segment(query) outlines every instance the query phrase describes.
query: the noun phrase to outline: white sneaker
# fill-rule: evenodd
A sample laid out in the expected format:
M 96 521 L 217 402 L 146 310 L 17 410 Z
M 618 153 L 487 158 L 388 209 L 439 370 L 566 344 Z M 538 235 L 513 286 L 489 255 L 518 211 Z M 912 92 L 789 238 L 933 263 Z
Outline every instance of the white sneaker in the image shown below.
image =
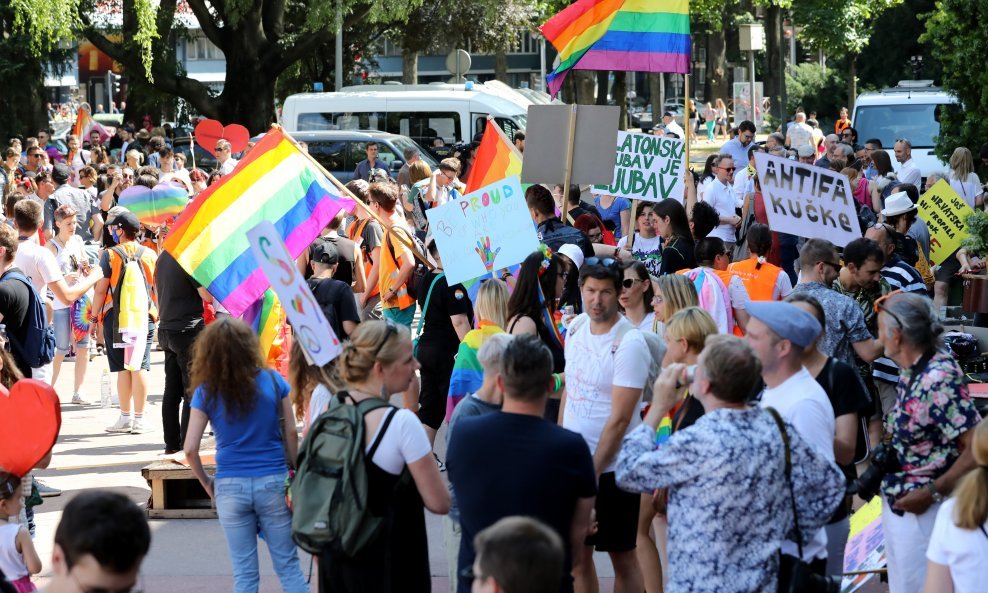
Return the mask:
M 72 404 L 85 405 L 88 403 L 82 396 L 80 393 L 74 393 L 71 402 Z
M 127 433 L 131 432 L 131 422 L 130 418 L 126 418 L 121 415 L 115 423 L 105 429 L 106 432 L 115 433 Z
M 135 418 L 132 423 L 129 431 L 133 434 L 141 434 L 149 432 L 149 428 L 146 427 L 143 418 L 139 419 Z

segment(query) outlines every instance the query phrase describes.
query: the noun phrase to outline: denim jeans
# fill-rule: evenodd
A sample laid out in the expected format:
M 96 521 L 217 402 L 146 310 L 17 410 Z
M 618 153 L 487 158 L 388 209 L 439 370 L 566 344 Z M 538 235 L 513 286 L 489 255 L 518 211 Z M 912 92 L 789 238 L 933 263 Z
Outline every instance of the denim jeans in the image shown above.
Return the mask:
M 274 568 L 285 593 L 309 593 L 309 588 L 301 570 L 296 547 L 291 534 L 291 514 L 285 502 L 283 489 L 285 474 L 260 477 L 233 477 L 216 479 L 214 487 L 215 500 L 220 524 L 224 530 L 234 575 L 234 593 L 257 593 L 259 585 L 257 542 L 259 528 L 267 544 Z

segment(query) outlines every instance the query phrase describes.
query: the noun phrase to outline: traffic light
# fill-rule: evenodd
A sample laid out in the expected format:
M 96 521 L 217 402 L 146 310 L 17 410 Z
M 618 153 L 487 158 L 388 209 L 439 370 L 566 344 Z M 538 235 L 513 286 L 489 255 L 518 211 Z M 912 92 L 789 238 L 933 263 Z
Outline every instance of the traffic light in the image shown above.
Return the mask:
M 122 76 L 114 73 L 111 71 L 107 71 L 105 84 L 108 95 L 108 105 L 114 104 L 121 91 L 121 82 Z

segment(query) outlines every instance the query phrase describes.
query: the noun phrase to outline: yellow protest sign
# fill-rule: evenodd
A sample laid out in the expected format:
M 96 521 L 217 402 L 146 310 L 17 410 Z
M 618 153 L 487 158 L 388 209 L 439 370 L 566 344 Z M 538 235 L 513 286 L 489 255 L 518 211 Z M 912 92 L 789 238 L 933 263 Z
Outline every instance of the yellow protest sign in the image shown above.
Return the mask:
M 935 264 L 939 265 L 959 248 L 961 241 L 968 236 L 965 220 L 974 210 L 952 189 L 947 181 L 941 179 L 930 190 L 923 194 L 918 203 L 918 216 L 927 223 L 930 233 L 930 260 Z

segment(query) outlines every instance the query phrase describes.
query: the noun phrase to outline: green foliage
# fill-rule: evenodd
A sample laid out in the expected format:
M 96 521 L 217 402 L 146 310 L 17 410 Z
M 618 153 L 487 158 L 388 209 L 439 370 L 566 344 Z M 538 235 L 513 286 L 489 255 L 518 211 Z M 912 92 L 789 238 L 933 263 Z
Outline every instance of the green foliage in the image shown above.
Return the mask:
M 149 0 L 133 0 L 137 21 L 137 30 L 133 40 L 140 49 L 142 62 L 144 66 L 146 76 L 149 82 L 153 82 L 153 77 L 151 73 L 152 59 L 152 45 L 155 39 L 161 38 L 156 26 L 157 4 Z
M 905 0 L 800 0 L 792 5 L 797 26 L 803 27 L 800 33 L 801 39 L 810 46 L 836 56 L 858 55 L 868 46 L 875 19 L 886 10 L 901 3 Z
M 13 10 L 15 31 L 25 35 L 33 52 L 39 56 L 55 48 L 59 42 L 74 39 L 74 31 L 78 25 L 77 10 L 81 0 L 10 0 L 10 5 Z
M 984 23 L 988 20 L 988 0 L 940 0 L 935 11 L 926 17 L 926 31 L 919 41 L 929 45 L 932 53 L 938 56 L 943 66 L 942 86 L 957 96 L 963 105 L 963 110 L 942 110 L 941 131 L 937 141 L 936 154 L 946 160 L 957 146 L 966 146 L 976 154 L 981 144 L 988 136 L 988 93 L 984 92 L 988 85 L 988 69 L 982 68 L 988 49 Z
M 906 0 L 903 4 L 889 9 L 877 18 L 873 27 L 870 44 L 857 59 L 858 73 L 862 87 L 882 88 L 896 85 L 897 81 L 915 78 L 909 59 L 913 56 L 922 55 L 924 64 L 918 78 L 940 81 L 942 74 L 942 66 L 936 53 L 932 52 L 928 45 L 920 42 L 920 36 L 925 30 L 925 23 L 920 17 L 934 9 L 935 0 Z
M 962 240 L 961 246 L 968 250 L 971 255 L 977 255 L 983 257 L 988 255 L 988 213 L 983 210 L 976 210 L 975 212 L 967 216 L 965 222 L 969 236 Z
M 794 113 L 797 107 L 802 106 L 807 113 L 815 111 L 821 114 L 836 114 L 844 103 L 845 92 L 842 72 L 831 67 L 825 71 L 816 63 L 804 63 L 796 66 L 792 73 L 786 72 L 787 103 L 786 108 L 786 113 Z

